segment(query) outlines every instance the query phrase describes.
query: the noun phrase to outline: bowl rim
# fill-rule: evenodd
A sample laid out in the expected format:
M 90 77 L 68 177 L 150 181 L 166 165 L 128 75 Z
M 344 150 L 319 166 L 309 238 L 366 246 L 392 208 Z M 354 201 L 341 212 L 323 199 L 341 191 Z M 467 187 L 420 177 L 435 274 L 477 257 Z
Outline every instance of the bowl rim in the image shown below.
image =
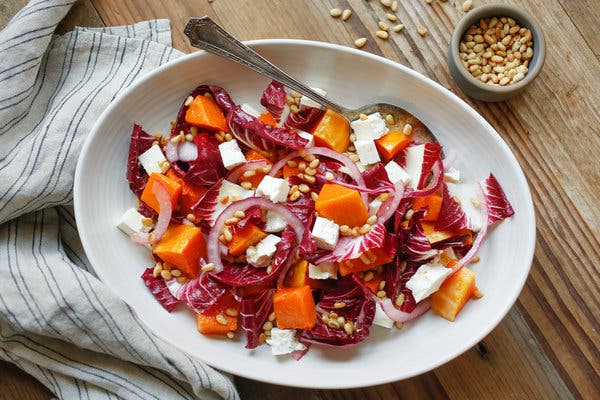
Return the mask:
M 242 367 L 206 360 L 196 354 L 190 354 L 182 344 L 175 342 L 170 343 L 185 353 L 191 355 L 213 367 L 239 376 L 268 383 L 301 388 L 326 389 L 348 389 L 383 384 L 406 379 L 428 372 L 458 357 L 488 335 L 504 318 L 514 305 L 524 286 L 531 269 L 536 241 L 536 233 L 535 215 L 531 193 L 524 173 L 514 154 L 498 133 L 486 120 L 464 101 L 437 82 L 401 64 L 380 56 L 350 47 L 324 42 L 294 39 L 259 39 L 244 42 L 247 46 L 254 47 L 279 45 L 316 47 L 358 55 L 392 66 L 417 79 L 421 80 L 437 89 L 442 97 L 454 102 L 472 116 L 490 132 L 491 138 L 498 146 L 504 148 L 513 159 L 519 186 L 525 188 L 524 201 L 519 211 L 531 218 L 527 221 L 526 236 L 530 239 L 525 249 L 523 262 L 528 266 L 515 280 L 514 292 L 507 299 L 503 306 L 471 342 L 465 342 L 434 362 L 402 373 L 394 373 L 389 371 L 385 374 L 375 374 L 359 380 L 313 384 L 301 379 L 282 381 L 280 376 L 261 375 L 253 374 Z M 113 110 L 119 106 L 120 101 L 141 86 L 148 80 L 168 69 L 175 68 L 181 63 L 186 63 L 209 54 L 204 51 L 199 51 L 178 58 L 162 65 L 136 80 L 132 84 L 117 95 L 101 115 L 86 138 L 77 163 L 74 182 L 74 210 L 80 238 L 84 249 L 87 255 L 92 241 L 88 237 L 80 222 L 85 206 L 82 201 L 83 172 L 87 155 L 93 152 L 93 142 L 100 128 L 110 116 Z M 112 290 L 108 283 L 106 271 L 95 268 L 94 257 L 90 257 L 90 263 L 101 280 Z M 163 338 L 162 334 L 132 307 L 138 318 L 159 338 Z M 119 293 L 115 294 L 125 301 Z
M 541 26 L 532 15 L 522 9 L 510 4 L 502 3 L 492 3 L 477 7 L 467 13 L 455 26 L 449 45 L 449 57 L 460 75 L 470 84 L 487 93 L 502 94 L 508 95 L 514 92 L 519 92 L 531 83 L 541 71 L 545 60 L 546 50 L 546 43 Z M 537 58 L 535 63 L 522 80 L 514 84 L 510 84 L 505 86 L 497 86 L 484 83 L 471 75 L 462 63 L 459 54 L 459 46 L 460 40 L 468 28 L 474 23 L 482 18 L 493 17 L 512 17 L 528 27 L 531 31 L 534 38 L 534 54 L 537 53 Z

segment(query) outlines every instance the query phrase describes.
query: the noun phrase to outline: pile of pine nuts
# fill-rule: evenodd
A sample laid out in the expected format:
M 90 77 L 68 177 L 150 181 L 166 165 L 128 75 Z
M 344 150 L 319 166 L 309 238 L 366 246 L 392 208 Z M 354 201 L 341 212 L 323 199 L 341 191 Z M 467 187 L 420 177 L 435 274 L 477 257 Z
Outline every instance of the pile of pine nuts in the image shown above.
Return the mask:
M 478 24 L 472 25 L 465 33 L 459 44 L 459 54 L 464 66 L 474 77 L 487 84 L 504 86 L 521 81 L 528 72 L 529 63 L 533 55 L 533 37 L 530 29 L 521 26 L 511 17 L 493 17 L 480 20 Z

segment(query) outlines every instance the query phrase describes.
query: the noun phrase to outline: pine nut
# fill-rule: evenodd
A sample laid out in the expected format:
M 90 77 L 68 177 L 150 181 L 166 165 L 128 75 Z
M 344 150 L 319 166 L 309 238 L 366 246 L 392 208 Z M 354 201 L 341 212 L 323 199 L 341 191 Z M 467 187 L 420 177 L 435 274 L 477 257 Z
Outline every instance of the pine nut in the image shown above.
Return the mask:
M 383 21 L 379 21 L 378 24 L 379 28 L 384 31 L 388 31 L 389 30 L 389 26 L 384 22 Z
M 367 40 L 366 38 L 362 37 L 355 40 L 354 43 L 357 48 L 361 48 L 366 44 Z
M 343 21 L 347 21 L 351 16 L 352 15 L 352 11 L 348 9 L 345 9 L 342 14 L 342 19 Z
M 394 14 L 388 13 L 386 14 L 386 18 L 390 21 L 394 22 L 397 21 L 397 17 Z
M 397 24 L 399 25 L 395 25 L 392 29 L 395 33 L 399 33 L 404 27 L 404 25 L 402 24 Z
M 427 28 L 421 25 L 420 24 L 417 28 L 417 31 L 419 35 L 424 36 L 426 35 L 428 31 Z
M 462 9 L 465 13 L 469 11 L 472 7 L 473 5 L 473 1 L 471 0 L 466 0 L 462 5 Z
M 335 8 L 330 10 L 330 15 L 335 18 L 336 18 L 342 15 L 342 10 L 337 8 Z
M 222 314 L 217 314 L 215 318 L 218 323 L 222 325 L 227 325 L 228 321 L 226 317 Z
M 376 30 L 376 36 L 381 39 L 386 40 L 384 39 L 388 39 L 389 35 L 386 31 L 382 30 L 378 30 L 377 32 Z

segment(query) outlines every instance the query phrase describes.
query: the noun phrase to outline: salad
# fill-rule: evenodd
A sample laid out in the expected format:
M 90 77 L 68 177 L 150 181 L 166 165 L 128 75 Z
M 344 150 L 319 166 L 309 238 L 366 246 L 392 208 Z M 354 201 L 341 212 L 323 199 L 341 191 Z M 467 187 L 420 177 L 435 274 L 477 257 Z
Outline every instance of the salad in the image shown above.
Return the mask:
M 195 312 L 198 332 L 205 335 L 245 336 L 246 349 L 269 344 L 273 355 L 290 354 L 298 360 L 312 344 L 339 347 L 353 346 L 367 339 L 372 329 L 395 329 L 429 311 L 453 322 L 468 300 L 482 296 L 469 265 L 479 260 L 476 255 L 491 225 L 515 214 L 496 178 L 491 174 L 479 182 L 461 182 L 460 172 L 452 166 L 457 155 L 434 142 L 421 142 L 413 136 L 413 131 L 426 128 L 412 116 L 363 115 L 350 123 L 341 116 L 273 81 L 262 93 L 259 105 L 237 104 L 225 89 L 212 85 L 200 85 L 185 98 L 168 135 L 146 133 L 138 124 L 132 130 L 126 177 L 140 204 L 126 211 L 118 225 L 136 244 L 148 247 L 155 261 L 140 276 L 156 299 L 169 313 L 179 305 Z

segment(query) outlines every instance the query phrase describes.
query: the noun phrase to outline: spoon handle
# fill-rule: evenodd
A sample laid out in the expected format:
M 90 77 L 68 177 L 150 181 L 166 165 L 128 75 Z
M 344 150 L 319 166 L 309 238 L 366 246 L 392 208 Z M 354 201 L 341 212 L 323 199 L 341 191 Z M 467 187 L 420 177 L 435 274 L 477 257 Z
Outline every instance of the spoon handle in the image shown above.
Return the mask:
M 322 105 L 340 114 L 346 114 L 348 110 L 332 102 L 299 81 L 289 75 L 232 36 L 207 16 L 199 18 L 191 18 L 185 28 L 184 32 L 190 40 L 191 45 L 222 57 L 226 58 L 250 68 L 259 73 L 280 82 L 289 88 L 298 92 L 308 97 Z

